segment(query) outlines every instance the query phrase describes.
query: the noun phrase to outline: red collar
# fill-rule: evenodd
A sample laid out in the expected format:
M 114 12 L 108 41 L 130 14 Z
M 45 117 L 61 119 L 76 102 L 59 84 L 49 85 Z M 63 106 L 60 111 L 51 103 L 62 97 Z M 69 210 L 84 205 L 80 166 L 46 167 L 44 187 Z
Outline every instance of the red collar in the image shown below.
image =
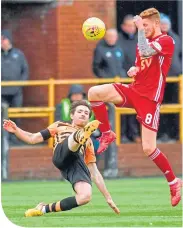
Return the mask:
M 168 35 L 165 33 L 163 33 L 151 39 L 148 40 L 151 41 L 152 41 L 162 36 L 163 35 Z

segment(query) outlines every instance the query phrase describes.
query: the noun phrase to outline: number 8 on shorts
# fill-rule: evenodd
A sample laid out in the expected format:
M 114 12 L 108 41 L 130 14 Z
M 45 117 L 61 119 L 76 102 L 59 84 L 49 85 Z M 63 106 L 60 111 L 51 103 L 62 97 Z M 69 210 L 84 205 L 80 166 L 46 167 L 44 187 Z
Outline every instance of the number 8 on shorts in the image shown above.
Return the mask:
M 148 113 L 146 115 L 145 122 L 146 124 L 150 124 L 152 119 L 152 114 Z

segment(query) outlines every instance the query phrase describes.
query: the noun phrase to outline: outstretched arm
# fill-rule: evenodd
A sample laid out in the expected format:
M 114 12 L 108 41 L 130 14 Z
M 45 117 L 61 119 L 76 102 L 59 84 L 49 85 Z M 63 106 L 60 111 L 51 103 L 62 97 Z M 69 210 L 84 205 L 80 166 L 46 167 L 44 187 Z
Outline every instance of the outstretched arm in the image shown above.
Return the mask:
M 120 212 L 120 211 L 117 207 L 113 201 L 111 196 L 109 192 L 110 191 L 108 191 L 103 178 L 96 165 L 96 163 L 89 163 L 88 166 L 89 170 L 91 174 L 91 179 L 92 177 L 93 183 L 94 181 L 96 185 L 100 192 L 102 193 L 106 200 L 109 206 L 113 209 L 115 213 L 119 214 Z
M 44 141 L 44 138 L 42 134 L 40 133 L 42 132 L 32 133 L 25 131 L 18 127 L 17 126 L 13 121 L 9 120 L 4 120 L 3 123 L 3 128 L 7 131 L 16 135 L 16 137 L 25 142 L 29 144 L 36 144 Z M 50 136 L 51 138 L 51 133 Z

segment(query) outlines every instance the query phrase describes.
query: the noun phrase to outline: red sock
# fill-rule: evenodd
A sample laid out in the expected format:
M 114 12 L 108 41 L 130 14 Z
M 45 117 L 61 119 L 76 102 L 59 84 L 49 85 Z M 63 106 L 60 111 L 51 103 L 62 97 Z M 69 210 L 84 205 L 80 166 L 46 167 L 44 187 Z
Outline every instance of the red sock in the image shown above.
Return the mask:
M 174 181 L 176 177 L 174 174 L 172 169 L 168 161 L 168 160 L 164 154 L 157 148 L 155 150 L 149 157 L 159 168 L 164 174 L 168 182 L 171 184 L 170 182 Z
M 105 103 L 100 101 L 91 101 L 90 104 L 91 102 L 92 109 L 95 115 L 95 118 L 101 122 L 102 124 L 99 125 L 99 128 L 101 132 L 105 132 L 110 130 L 110 126 L 108 118 L 108 114 Z

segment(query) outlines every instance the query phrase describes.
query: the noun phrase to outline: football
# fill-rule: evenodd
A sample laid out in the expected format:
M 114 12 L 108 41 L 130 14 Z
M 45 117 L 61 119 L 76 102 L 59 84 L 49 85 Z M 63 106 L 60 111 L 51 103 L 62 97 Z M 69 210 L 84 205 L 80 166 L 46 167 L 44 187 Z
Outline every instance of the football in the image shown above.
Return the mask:
M 106 30 L 104 22 L 100 19 L 95 17 L 90 17 L 92 18 L 89 18 L 83 23 L 82 30 L 84 37 L 88 40 L 94 41 L 102 39 L 104 37 Z

